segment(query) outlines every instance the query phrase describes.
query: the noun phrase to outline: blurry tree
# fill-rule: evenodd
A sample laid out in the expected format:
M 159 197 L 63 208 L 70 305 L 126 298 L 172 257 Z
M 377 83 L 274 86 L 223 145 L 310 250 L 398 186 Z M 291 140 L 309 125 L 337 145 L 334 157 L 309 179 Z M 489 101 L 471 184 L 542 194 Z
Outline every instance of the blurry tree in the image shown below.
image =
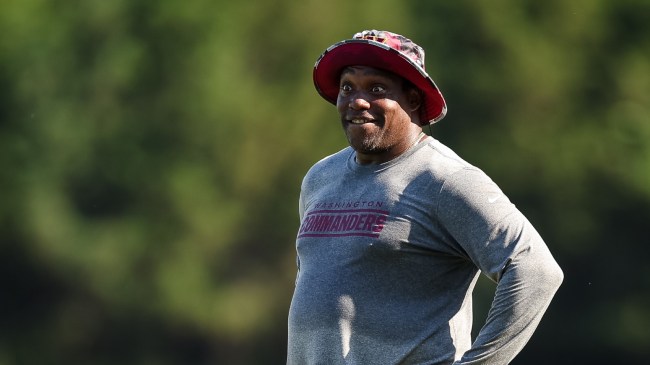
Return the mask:
M 0 2 L 0 342 L 0 364 L 283 364 L 286 344 L 286 318 L 295 272 L 293 241 L 297 224 L 297 197 L 301 177 L 312 163 L 346 145 L 334 109 L 316 95 L 311 80 L 312 63 L 325 47 L 362 29 L 388 29 L 408 35 L 427 49 L 427 67 L 449 101 L 450 113 L 432 132 L 491 175 L 540 229 L 565 269 L 567 280 L 539 331 L 517 361 L 528 364 L 638 361 L 648 357 L 650 269 L 644 265 L 650 208 L 650 162 L 649 7 L 644 1 L 483 1 L 429 2 L 279 0 L 274 2 L 86 0 L 75 4 L 38 0 Z
M 302 173 L 315 158 L 342 145 L 337 128 L 323 128 L 331 111 L 315 97 L 310 76 L 315 56 L 333 39 L 349 34 L 383 13 L 377 2 L 337 3 L 278 1 L 274 2 L 178 1 L 153 2 L 88 0 L 74 5 L 38 0 L 2 3 L 0 11 L 0 147 L 0 185 L 3 195 L 0 211 L 2 279 L 0 325 L 0 363 L 31 363 L 35 364 L 244 363 L 282 362 L 286 349 L 286 318 L 295 272 L 293 240 L 297 223 L 297 194 Z M 355 24 L 354 30 L 342 31 L 341 23 Z M 397 27 L 404 17 L 397 16 L 388 26 Z M 336 9 L 344 7 L 350 11 L 342 17 Z

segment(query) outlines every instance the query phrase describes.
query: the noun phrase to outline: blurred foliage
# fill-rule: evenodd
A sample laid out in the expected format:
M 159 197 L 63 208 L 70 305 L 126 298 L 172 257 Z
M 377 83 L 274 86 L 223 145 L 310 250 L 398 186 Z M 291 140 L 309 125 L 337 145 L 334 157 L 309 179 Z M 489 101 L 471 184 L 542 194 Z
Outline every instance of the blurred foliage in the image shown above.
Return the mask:
M 407 35 L 427 50 L 427 67 L 447 98 L 450 114 L 431 133 L 492 176 L 542 233 L 565 271 L 566 281 L 535 336 L 514 364 L 642 362 L 650 356 L 650 269 L 647 265 L 650 210 L 650 3 L 644 0 L 454 1 L 278 1 L 272 2 L 88 0 L 84 1 L 4 0 L 0 8 L 0 364 L 281 364 L 286 354 L 286 317 L 295 275 L 294 240 L 297 223 L 297 197 L 302 176 L 313 162 L 345 146 L 334 108 L 316 96 L 311 79 L 312 65 L 324 48 L 363 29 L 387 29 Z M 477 293 L 478 307 L 488 305 L 491 288 L 482 283 Z

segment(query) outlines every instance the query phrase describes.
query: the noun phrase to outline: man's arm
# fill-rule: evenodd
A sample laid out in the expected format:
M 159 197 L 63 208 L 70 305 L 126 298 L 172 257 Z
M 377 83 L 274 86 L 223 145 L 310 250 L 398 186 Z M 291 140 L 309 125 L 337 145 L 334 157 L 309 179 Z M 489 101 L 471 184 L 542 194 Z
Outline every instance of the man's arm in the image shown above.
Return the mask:
M 479 170 L 467 169 L 454 174 L 445 185 L 438 211 L 444 226 L 481 271 L 497 283 L 496 293 L 485 324 L 470 348 L 455 365 L 507 364 L 520 352 L 532 335 L 563 279 L 563 273 L 540 236 L 530 223 L 487 176 Z
M 530 248 L 518 253 L 511 261 L 507 263 L 498 282 L 494 299 L 485 324 L 471 347 L 456 364 L 508 364 L 520 352 L 532 335 L 563 279 L 563 273 L 541 240 L 530 244 Z

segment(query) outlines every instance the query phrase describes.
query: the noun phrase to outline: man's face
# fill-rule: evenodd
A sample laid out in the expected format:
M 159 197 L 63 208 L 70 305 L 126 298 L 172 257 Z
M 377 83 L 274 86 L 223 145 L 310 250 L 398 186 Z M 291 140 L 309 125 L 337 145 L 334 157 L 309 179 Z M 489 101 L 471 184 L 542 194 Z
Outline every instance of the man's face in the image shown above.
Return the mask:
M 350 145 L 359 154 L 366 155 L 375 162 L 379 162 L 377 156 L 383 156 L 379 160 L 388 160 L 395 157 L 410 147 L 416 134 L 419 133 L 419 126 L 411 121 L 412 116 L 419 105 L 419 99 L 416 90 L 404 90 L 403 79 L 391 73 L 365 66 L 354 66 L 345 68 L 340 77 L 340 87 L 337 102 L 337 108 L 340 114 L 342 125 Z

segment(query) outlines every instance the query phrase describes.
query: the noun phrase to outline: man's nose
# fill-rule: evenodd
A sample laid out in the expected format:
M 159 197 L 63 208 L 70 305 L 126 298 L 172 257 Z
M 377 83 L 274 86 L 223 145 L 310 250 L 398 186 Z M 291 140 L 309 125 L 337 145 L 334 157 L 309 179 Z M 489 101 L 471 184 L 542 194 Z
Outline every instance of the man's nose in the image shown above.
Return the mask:
M 370 108 L 370 104 L 365 98 L 359 97 L 353 97 L 347 106 L 351 109 L 356 110 L 363 110 L 368 109 Z

